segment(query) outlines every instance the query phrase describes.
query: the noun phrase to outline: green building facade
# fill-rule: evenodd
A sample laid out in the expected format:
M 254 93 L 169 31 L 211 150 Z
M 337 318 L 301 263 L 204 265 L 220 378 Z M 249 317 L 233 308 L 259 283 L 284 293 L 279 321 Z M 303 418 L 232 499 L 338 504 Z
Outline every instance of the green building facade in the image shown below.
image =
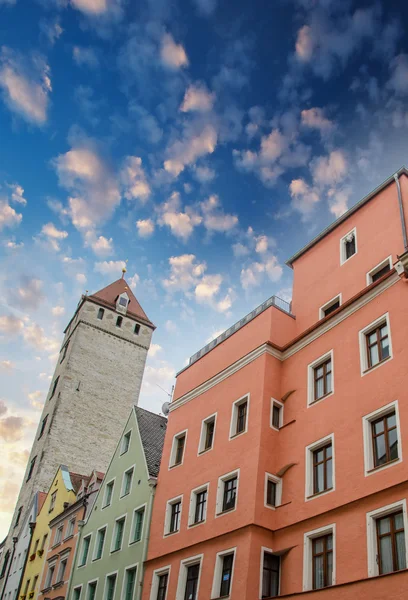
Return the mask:
M 142 592 L 143 570 L 143 563 L 146 557 L 152 508 L 167 422 L 166 418 L 134 406 L 106 473 L 93 507 L 86 522 L 82 525 L 68 591 L 68 600 L 140 600 Z

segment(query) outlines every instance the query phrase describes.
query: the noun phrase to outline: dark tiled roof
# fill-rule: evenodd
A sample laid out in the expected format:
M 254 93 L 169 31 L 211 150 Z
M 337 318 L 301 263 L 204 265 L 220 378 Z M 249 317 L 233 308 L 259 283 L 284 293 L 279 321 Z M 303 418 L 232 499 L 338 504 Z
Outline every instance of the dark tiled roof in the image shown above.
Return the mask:
M 150 477 L 157 477 L 159 472 L 162 453 L 167 424 L 166 417 L 161 416 L 136 406 L 135 409 L 140 434 Z

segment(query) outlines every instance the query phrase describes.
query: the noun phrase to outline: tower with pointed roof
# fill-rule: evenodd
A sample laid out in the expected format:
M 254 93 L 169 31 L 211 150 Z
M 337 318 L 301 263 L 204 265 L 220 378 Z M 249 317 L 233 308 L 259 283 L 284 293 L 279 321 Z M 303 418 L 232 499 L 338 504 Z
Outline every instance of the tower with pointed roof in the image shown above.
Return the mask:
M 94 294 L 82 296 L 74 314 L 64 332 L 64 337 L 54 373 L 31 451 L 25 475 L 16 506 L 8 538 L 18 536 L 21 525 L 35 493 L 39 491 L 47 491 L 59 465 L 66 464 L 73 473 L 88 473 L 94 470 L 105 471 L 132 406 L 137 404 L 148 350 L 155 327 L 149 319 L 124 278 L 124 273 L 121 278 Z

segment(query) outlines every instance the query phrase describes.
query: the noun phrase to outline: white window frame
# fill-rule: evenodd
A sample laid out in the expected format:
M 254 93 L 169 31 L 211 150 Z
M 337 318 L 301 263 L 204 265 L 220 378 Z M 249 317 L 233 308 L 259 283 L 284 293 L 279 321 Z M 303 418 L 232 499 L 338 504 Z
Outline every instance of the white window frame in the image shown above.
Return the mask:
M 188 527 L 196 527 L 205 523 L 207 519 L 208 509 L 208 504 L 210 483 L 208 482 L 191 490 L 190 497 L 189 511 L 188 520 Z M 195 512 L 196 508 L 197 494 L 204 491 L 207 491 L 207 496 L 205 508 L 204 520 L 197 523 L 194 522 Z
M 402 462 L 402 443 L 399 412 L 398 399 L 388 404 L 377 409 L 369 414 L 362 417 L 364 450 L 364 472 L 366 477 Z M 398 459 L 378 467 L 374 467 L 374 461 L 372 437 L 372 422 L 394 411 L 395 411 L 396 419 L 396 424 L 398 439 Z
M 239 468 L 219 477 L 217 485 L 216 506 L 215 517 L 217 518 L 231 513 L 237 510 L 238 502 L 239 488 L 240 474 L 240 470 Z M 235 505 L 233 509 L 229 509 L 225 511 L 222 511 L 224 491 L 224 485 L 226 481 L 230 479 L 235 476 L 237 476 L 236 498 Z
M 358 250 L 357 231 L 355 226 L 354 228 L 345 234 L 340 240 L 340 264 L 341 266 L 347 262 L 352 258 L 358 253 Z M 345 246 L 346 238 L 352 234 L 354 235 L 355 243 L 355 252 L 351 257 L 347 258 L 346 255 L 346 248 Z
M 163 538 L 171 535 L 175 535 L 179 533 L 181 529 L 181 524 L 183 505 L 183 493 L 167 501 L 166 504 L 165 516 L 164 531 Z M 171 511 L 171 506 L 181 501 L 179 520 L 179 529 L 175 531 L 171 532 L 170 533 Z
M 305 501 L 313 500 L 335 491 L 335 442 L 334 433 L 331 433 L 307 446 L 305 450 Z M 330 441 L 332 445 L 332 488 L 316 494 L 313 493 L 313 452 L 326 445 Z
M 233 583 L 234 579 L 234 573 L 236 561 L 237 547 L 233 547 L 219 552 L 216 555 L 215 561 L 213 582 L 212 587 L 210 599 L 215 599 L 219 598 L 222 571 L 223 557 L 230 554 L 233 554 L 233 563 L 231 577 L 230 588 L 230 592 L 228 596 L 225 596 L 225 598 L 230 598 L 232 594 Z
M 112 532 L 112 535 L 110 549 L 110 554 L 119 552 L 123 549 L 123 545 L 125 536 L 126 525 L 127 519 L 127 513 L 124 514 L 115 518 L 114 525 Z M 116 534 L 117 522 L 122 520 L 123 518 L 124 520 L 123 535 L 122 537 L 121 544 L 120 548 L 116 549 L 114 549 L 114 543 L 116 538 Z
M 122 438 L 120 455 L 122 455 L 128 452 L 130 448 L 132 436 L 132 431 L 131 429 L 125 433 Z M 124 447 L 125 438 L 128 436 L 129 436 L 129 442 L 128 447 L 125 451 Z
M 118 570 L 114 571 L 106 574 L 105 577 L 104 587 L 103 594 L 103 599 L 106 600 L 107 596 L 107 584 L 108 578 L 116 574 L 115 587 L 114 593 L 114 597 L 115 599 L 118 587 Z
M 232 411 L 230 424 L 229 441 L 237 438 L 247 433 L 248 429 L 249 418 L 250 406 L 250 394 L 249 392 L 244 395 L 233 402 L 232 407 Z M 245 428 L 241 433 L 236 433 L 237 424 L 238 416 L 238 407 L 246 401 L 247 403 L 246 420 L 245 424 Z
M 170 457 L 169 465 L 168 470 L 173 469 L 177 467 L 181 467 L 183 465 L 186 451 L 188 433 L 188 429 L 184 429 L 173 436 L 172 447 Z M 180 463 L 175 464 L 176 455 L 177 449 L 177 440 L 185 434 L 185 439 L 182 459 Z
M 75 516 L 68 521 L 68 525 L 65 539 L 67 539 L 73 536 L 75 532 L 75 528 L 76 518 Z
M 86 585 L 86 593 L 85 600 L 88 600 L 89 594 L 89 586 L 95 583 L 96 585 L 96 591 L 98 590 L 98 586 L 99 578 L 95 578 L 93 579 L 88 581 Z M 96 595 L 95 598 L 97 597 Z
M 214 448 L 215 436 L 216 432 L 217 412 L 215 412 L 202 420 L 201 426 L 200 437 L 199 445 L 197 455 L 200 455 L 209 452 Z M 206 434 L 206 425 L 214 419 L 214 429 L 212 445 L 210 448 L 206 449 L 204 448 L 205 444 Z
M 143 539 L 143 538 L 146 520 L 147 504 L 148 503 L 144 503 L 133 510 L 133 512 L 130 531 L 129 537 L 129 541 L 128 546 L 135 545 L 133 544 L 140 543 Z M 132 541 L 131 538 L 134 528 L 136 520 L 136 513 L 142 509 L 144 509 L 144 514 L 143 519 L 141 536 L 140 540 L 136 541 Z
M 106 482 L 104 491 L 103 496 L 103 505 L 100 510 L 102 510 L 110 506 L 111 506 L 113 498 L 115 486 L 115 483 L 116 477 L 113 478 Z M 113 483 L 112 490 L 112 494 L 111 499 L 109 504 L 106 504 L 107 492 L 107 487 L 112 483 Z
M 157 600 L 157 597 L 159 581 L 160 576 L 163 575 L 168 574 L 167 588 L 166 591 L 165 600 L 167 600 L 170 579 L 171 569 L 171 565 L 167 565 L 154 570 L 152 576 L 152 583 L 150 596 L 150 600 Z
M 81 600 L 82 592 L 82 584 L 81 584 L 74 587 L 72 593 L 71 600 L 76 600 L 75 598 L 75 591 L 78 590 L 80 590 L 79 591 L 78 600 Z
M 122 479 L 121 489 L 120 500 L 127 497 L 131 495 L 134 480 L 135 470 L 136 465 L 134 464 L 128 468 L 123 472 Z M 124 492 L 125 490 L 125 486 L 126 476 L 130 471 L 132 472 L 130 486 L 129 492 L 125 494 Z
M 274 398 L 271 398 L 270 415 L 270 427 L 276 431 L 279 431 L 283 425 L 284 417 L 284 404 L 280 401 Z M 279 406 L 280 410 L 279 421 L 279 428 L 274 427 L 273 422 L 273 409 L 274 405 Z
M 278 596 L 280 596 L 281 588 L 281 555 L 276 553 L 272 549 L 261 546 L 260 569 L 260 573 L 259 598 L 262 599 L 263 585 L 263 575 L 264 557 L 265 553 L 271 554 L 279 557 L 280 561 L 279 568 L 279 583 Z
M 187 568 L 196 564 L 199 564 L 199 576 L 197 586 L 197 598 L 199 598 L 199 593 L 203 562 L 204 554 L 201 554 L 181 560 L 180 565 L 179 574 L 176 595 L 176 600 L 184 600 L 186 582 L 187 578 Z
M 368 374 L 392 360 L 393 358 L 392 342 L 390 320 L 389 313 L 387 312 L 382 315 L 359 331 L 359 339 L 360 361 L 361 376 L 364 376 Z M 366 340 L 366 334 L 368 334 L 371 329 L 373 329 L 383 322 L 386 323 L 388 328 L 389 350 L 390 355 L 387 359 L 370 368 L 369 367 Z
M 64 524 L 61 525 L 57 527 L 54 541 L 54 545 L 59 545 L 62 541 L 63 540 L 63 536 Z
M 53 584 L 53 581 L 55 574 L 56 576 L 57 557 L 47 565 L 47 571 L 45 583 L 45 589 L 51 588 Z M 50 576 L 51 569 L 53 569 L 53 571 L 50 579 Z
M 65 555 L 61 557 L 58 567 L 56 584 L 57 583 L 66 581 L 64 580 L 66 579 L 61 579 L 62 576 L 65 576 L 66 572 L 67 572 L 68 558 L 69 553 L 66 553 Z M 65 561 L 65 564 L 64 573 L 61 573 L 62 567 L 62 565 Z
M 121 600 L 125 600 L 126 586 L 126 577 L 127 571 L 134 569 L 136 569 L 135 585 L 132 600 L 135 600 L 137 591 L 137 583 L 139 571 L 139 563 L 135 563 L 127 566 L 124 568 L 124 572 L 122 586 L 122 591 L 120 596 Z
M 92 562 L 103 559 L 102 558 L 104 553 L 106 542 L 108 530 L 108 525 L 106 522 L 106 524 L 98 528 L 95 533 L 95 538 L 93 551 L 92 558 Z M 101 556 L 100 558 L 96 558 L 96 554 L 98 546 L 98 536 L 99 532 L 104 529 L 105 529 L 105 536 L 103 544 Z
M 274 510 L 281 505 L 282 497 L 282 478 L 267 472 L 265 473 L 264 488 L 264 506 L 269 509 Z M 276 484 L 276 505 L 274 506 L 267 504 L 267 484 L 269 480 Z
M 312 540 L 331 533 L 333 537 L 333 550 L 332 554 L 333 558 L 332 587 L 336 585 L 336 523 L 331 524 L 323 527 L 304 533 L 303 572 L 303 591 L 313 590 L 313 567 L 312 560 L 313 556 L 312 549 Z
M 342 293 L 340 292 L 335 296 L 319 308 L 319 319 L 323 319 L 326 315 L 325 316 L 324 311 L 328 309 L 334 304 L 338 301 L 340 306 L 342 305 Z
M 366 275 L 366 280 L 367 286 L 371 285 L 373 283 L 372 278 L 373 276 L 388 264 L 390 267 L 390 271 L 393 267 L 392 254 L 384 259 L 369 271 Z
M 89 534 L 83 537 L 81 547 L 81 551 L 79 557 L 81 559 L 83 555 L 84 549 L 84 543 L 87 538 L 90 538 L 87 555 L 85 562 L 81 564 L 78 564 L 78 568 L 82 568 L 86 566 L 87 563 L 89 558 L 91 545 L 92 541 L 92 533 Z
M 376 520 L 402 509 L 404 526 L 405 542 L 406 551 L 408 548 L 408 530 L 407 507 L 407 502 L 405 498 L 404 499 L 371 511 L 366 514 L 367 538 L 368 577 L 374 577 L 379 575 L 379 565 L 377 562 L 378 547 L 377 546 L 377 533 Z
M 334 381 L 334 353 L 333 349 L 331 349 L 316 359 L 311 363 L 307 367 L 307 406 L 308 408 L 318 404 L 323 401 L 327 399 L 333 395 L 335 390 Z M 331 376 L 332 390 L 327 394 L 319 399 L 315 400 L 314 397 L 314 370 L 322 363 L 331 358 Z

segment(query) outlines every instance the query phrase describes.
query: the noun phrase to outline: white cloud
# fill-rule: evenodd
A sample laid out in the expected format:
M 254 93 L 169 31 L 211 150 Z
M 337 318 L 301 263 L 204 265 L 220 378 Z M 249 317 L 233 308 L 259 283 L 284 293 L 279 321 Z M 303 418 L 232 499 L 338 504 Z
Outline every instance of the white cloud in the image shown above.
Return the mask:
M 326 157 L 320 157 L 314 160 L 312 166 L 312 174 L 315 183 L 319 185 L 332 185 L 340 182 L 345 176 L 347 172 L 347 160 L 344 152 L 338 150 L 334 150 Z
M 21 185 L 17 184 L 8 184 L 8 186 L 11 190 L 11 201 L 20 204 L 24 206 L 27 204 L 27 200 L 24 197 L 24 189 Z
M 391 75 L 389 80 L 386 86 L 397 94 L 402 96 L 408 93 L 408 54 L 400 54 L 393 58 L 390 65 Z
M 38 410 L 42 410 L 44 406 L 44 401 L 41 400 L 43 400 L 45 395 L 44 392 L 40 391 L 41 390 L 37 390 L 35 391 L 27 394 L 30 401 L 30 405 L 34 408 Z
M 289 189 L 292 199 L 292 206 L 305 217 L 309 215 L 313 210 L 316 204 L 319 202 L 320 198 L 316 190 L 310 187 L 302 178 L 293 180 L 290 184 Z
M 15 335 L 19 333 L 23 330 L 24 326 L 24 321 L 12 315 L 4 315 L 0 317 L 0 333 L 8 335 Z
M 135 290 L 140 281 L 140 277 L 136 272 L 132 277 L 128 278 L 127 277 L 127 281 L 132 290 Z
M 60 154 L 53 162 L 61 186 L 68 190 L 71 194 L 69 198 L 69 213 L 74 226 L 81 231 L 91 230 L 108 219 L 120 202 L 121 196 L 117 182 L 108 162 L 104 160 L 98 151 L 95 143 L 91 139 L 84 138 L 73 141 L 71 150 L 64 154 Z
M 121 275 L 122 269 L 126 267 L 126 262 L 118 260 L 116 261 L 111 260 L 111 261 L 96 262 L 94 266 L 94 271 L 106 275 L 117 276 L 118 279 Z
M 99 60 L 96 51 L 92 47 L 74 46 L 73 49 L 73 58 L 76 63 L 80 66 L 86 66 L 90 68 L 97 68 L 99 65 Z
M 164 163 L 165 170 L 176 177 L 188 166 L 194 164 L 198 158 L 207 154 L 212 154 L 216 148 L 217 142 L 217 131 L 213 125 L 208 124 L 197 130 L 187 128 L 184 132 L 182 139 L 176 141 L 168 147 L 166 152 L 167 158 Z
M 58 306 L 58 305 L 52 308 L 52 314 L 55 316 L 59 317 L 65 314 L 65 308 L 62 306 Z
M 187 207 L 183 213 L 182 209 L 180 196 L 178 192 L 173 192 L 169 199 L 158 207 L 158 221 L 159 225 L 169 227 L 173 235 L 184 241 L 187 241 L 193 231 L 195 226 L 199 225 L 202 221 L 201 217 L 192 210 Z
M 10 372 L 14 370 L 15 366 L 15 363 L 9 360 L 3 360 L 1 361 L 0 362 L 0 369 L 4 371 Z M 0 403 L 1 405 L 1 400 Z M 1 415 L 1 410 L 0 413 Z
M 105 13 L 108 9 L 109 4 L 109 0 L 71 0 L 71 5 L 75 8 L 86 14 L 93 16 L 98 15 Z
M 124 188 L 124 195 L 128 200 L 137 199 L 144 203 L 149 197 L 151 193 L 151 190 L 142 166 L 142 161 L 140 157 L 132 156 L 128 156 L 125 160 L 120 176 L 122 184 Z
M 7 47 L 3 47 L 0 56 L 0 86 L 3 90 L 4 98 L 10 110 L 18 114 L 31 123 L 42 126 L 46 121 L 51 89 L 50 70 L 44 59 L 38 55 L 32 55 L 30 59 L 22 58 Z
M 283 270 L 275 256 L 271 255 L 266 258 L 264 262 L 254 262 L 241 270 L 241 283 L 243 288 L 246 289 L 260 285 L 263 279 L 265 273 L 272 282 L 276 282 L 280 280 Z
M 208 16 L 212 15 L 216 8 L 217 4 L 217 0 L 193 0 L 200 14 L 204 16 Z
M 54 251 L 59 252 L 60 248 L 58 240 L 62 240 L 68 238 L 68 232 L 61 230 L 57 229 L 55 225 L 51 221 L 43 226 L 41 230 L 40 239 L 45 239 L 50 245 Z
M 149 237 L 153 234 L 155 226 L 154 227 L 154 222 L 150 219 L 147 219 L 143 220 L 138 220 L 136 223 L 137 230 L 140 237 L 145 238 Z
M 45 334 L 44 329 L 34 322 L 30 324 L 25 326 L 22 332 L 23 337 L 26 343 L 38 350 L 41 351 L 54 354 L 59 351 L 60 347 L 60 342 L 58 339 L 49 337 Z
M 98 256 L 106 256 L 112 254 L 113 250 L 113 238 L 107 238 L 102 235 L 98 236 L 92 231 L 85 232 L 85 245 L 91 247 L 94 253 Z
M 160 392 L 163 396 L 163 399 L 168 400 L 160 389 L 161 388 L 170 394 L 176 373 L 174 368 L 166 361 L 156 361 L 157 365 L 146 364 L 142 383 L 141 396 L 154 397 L 155 400 Z
M 211 182 L 214 178 L 216 174 L 214 170 L 207 166 L 195 166 L 193 171 L 193 175 L 196 180 L 202 184 Z
M 239 242 L 232 245 L 233 252 L 235 257 L 239 258 L 242 257 L 247 256 L 250 252 L 249 248 L 247 247 L 243 244 Z
M 234 228 L 238 223 L 238 218 L 236 215 L 226 214 L 222 210 L 218 196 L 212 194 L 208 199 L 200 204 L 201 209 L 203 213 L 203 224 L 208 231 L 217 232 L 227 232 Z
M 10 289 L 8 295 L 10 303 L 29 309 L 36 309 L 42 302 L 44 298 L 43 289 L 43 282 L 42 280 L 27 276 L 22 276 L 21 279 L 20 286 L 16 288 Z
M 165 324 L 165 328 L 168 333 L 174 333 L 178 331 L 177 325 L 172 321 L 171 320 L 167 320 Z
M 52 47 L 62 34 L 63 30 L 61 26 L 59 17 L 47 20 L 45 19 L 40 20 L 39 24 L 41 32 L 45 37 Z
M 303 62 L 309 62 L 312 56 L 314 47 L 314 43 L 312 34 L 311 27 L 307 25 L 305 25 L 299 29 L 295 46 L 296 55 L 299 60 Z
M 161 48 L 160 53 L 161 59 L 164 65 L 170 68 L 174 69 L 178 69 L 182 67 L 188 66 L 189 63 L 187 55 L 184 48 L 181 44 L 177 44 L 171 34 L 164 34 L 161 41 Z
M 18 250 L 24 247 L 24 243 L 22 242 L 20 242 L 18 243 L 13 240 L 7 240 L 9 241 L 5 241 L 4 246 L 9 250 Z
M 81 273 L 77 273 L 75 277 L 78 282 L 79 283 L 84 284 L 82 283 L 86 283 L 87 279 L 85 274 Z
M 269 245 L 267 236 L 264 235 L 257 237 L 256 242 L 255 251 L 261 254 L 265 253 L 268 249 Z
M 339 190 L 335 189 L 331 189 L 328 191 L 329 203 L 329 208 L 331 213 L 337 218 L 338 218 L 347 211 L 348 207 L 348 201 L 352 191 L 348 188 L 344 188 Z
M 180 112 L 189 112 L 193 111 L 200 112 L 209 112 L 213 107 L 215 99 L 215 94 L 209 92 L 205 84 L 199 82 L 199 83 L 190 85 L 186 91 L 185 94 L 182 105 L 180 107 Z
M 164 349 L 158 344 L 152 343 L 148 351 L 148 355 L 152 357 L 155 357 L 158 353 L 162 351 Z
M 315 129 L 319 131 L 322 135 L 326 135 L 331 132 L 334 128 L 334 123 L 329 119 L 325 116 L 324 112 L 321 108 L 315 107 L 307 110 L 302 110 L 301 115 L 301 119 L 302 125 L 311 129 Z
M 169 258 L 170 272 L 169 278 L 164 280 L 163 284 L 166 290 L 171 291 L 188 291 L 197 284 L 205 272 L 207 267 L 205 262 L 200 263 L 196 262 L 196 257 L 192 254 L 186 254 L 178 256 L 173 256 Z
M 22 214 L 16 212 L 9 204 L 6 200 L 0 200 L 0 231 L 6 227 L 14 227 L 20 224 L 22 220 Z

